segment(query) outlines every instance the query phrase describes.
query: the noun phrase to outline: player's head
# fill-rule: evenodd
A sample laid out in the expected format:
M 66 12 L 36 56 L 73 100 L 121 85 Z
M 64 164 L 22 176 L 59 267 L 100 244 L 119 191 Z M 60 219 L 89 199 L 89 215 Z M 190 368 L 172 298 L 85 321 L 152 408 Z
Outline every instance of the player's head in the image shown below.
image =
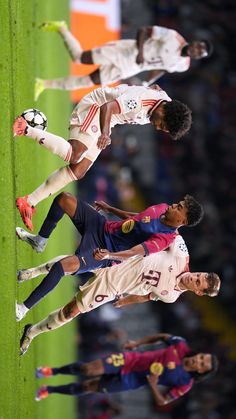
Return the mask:
M 213 50 L 213 46 L 211 42 L 207 40 L 198 40 L 200 41 L 195 40 L 191 42 L 186 46 L 186 52 L 187 54 L 190 58 L 198 60 L 203 58 L 208 57 L 212 54 Z
M 199 296 L 207 295 L 213 297 L 218 295 L 220 288 L 221 282 L 219 277 L 216 273 L 196 272 L 186 272 L 181 275 L 180 283 L 186 289 L 193 292 Z
M 191 111 L 188 106 L 177 100 L 174 100 L 169 102 L 165 101 L 153 110 L 150 117 L 150 122 L 154 125 L 156 130 L 161 130 L 169 133 L 174 140 L 178 140 L 180 138 L 188 132 L 191 126 L 192 122 L 192 118 Z
M 192 196 L 187 194 L 184 198 L 185 205 L 187 209 L 187 216 L 188 220 L 187 224 L 190 228 L 191 227 L 195 226 L 200 223 L 204 215 L 204 211 L 202 205 Z
M 183 200 L 173 204 L 169 206 L 164 215 L 164 220 L 163 218 L 165 224 L 171 226 L 176 227 L 176 228 L 184 225 L 189 226 L 194 226 L 198 224 L 202 219 L 204 213 L 203 208 L 192 196 L 186 195 Z
M 194 379 L 195 382 L 198 382 L 203 381 L 210 378 L 215 374 L 218 369 L 218 360 L 216 356 L 212 354 L 204 353 L 192 353 L 185 357 L 184 356 L 183 363 L 184 369 L 190 373 Z

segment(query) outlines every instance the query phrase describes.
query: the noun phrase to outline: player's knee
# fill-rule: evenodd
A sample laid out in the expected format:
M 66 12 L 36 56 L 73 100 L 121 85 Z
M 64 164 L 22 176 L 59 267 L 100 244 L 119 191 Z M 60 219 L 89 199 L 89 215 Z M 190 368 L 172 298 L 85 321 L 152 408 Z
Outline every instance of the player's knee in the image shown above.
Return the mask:
M 71 164 L 76 164 L 82 158 L 84 154 L 88 149 L 85 145 L 78 140 L 69 140 L 70 145 L 71 143 L 72 151 L 70 161 Z
M 76 165 L 71 164 L 70 167 L 70 168 L 78 180 L 82 179 L 85 175 L 87 171 L 90 166 L 88 168 L 88 165 L 84 165 L 82 160 L 82 162 L 75 164 Z
M 71 207 L 72 205 L 73 207 L 78 204 L 77 203 L 76 198 L 71 194 L 67 192 L 61 192 L 55 199 L 55 200 L 62 209 L 66 212 L 67 212 L 67 208 Z
M 91 371 L 92 372 L 90 367 L 89 364 L 83 364 L 82 366 L 81 364 L 80 370 L 81 374 L 87 376 L 91 375 Z
M 65 306 L 63 308 L 61 311 L 61 315 L 62 321 L 67 322 L 71 320 L 79 314 L 80 312 L 77 306 L 75 299 L 72 300 L 72 301 Z

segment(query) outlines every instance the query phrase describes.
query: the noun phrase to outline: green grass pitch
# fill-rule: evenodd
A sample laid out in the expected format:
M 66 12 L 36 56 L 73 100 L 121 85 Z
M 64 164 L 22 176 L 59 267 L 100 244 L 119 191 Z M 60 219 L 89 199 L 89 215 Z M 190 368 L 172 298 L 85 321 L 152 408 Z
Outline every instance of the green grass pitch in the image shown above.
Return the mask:
M 69 254 L 75 248 L 75 240 L 72 227 L 68 221 L 64 220 L 53 235 L 43 255 L 37 255 L 23 243 L 17 240 L 15 234 L 15 226 L 23 224 L 15 207 L 15 197 L 31 192 L 54 170 L 64 164 L 60 159 L 52 155 L 29 139 L 25 137 L 13 139 L 11 131 L 14 118 L 25 109 L 33 107 L 39 108 L 48 116 L 49 130 L 67 138 L 67 130 L 70 108 L 69 95 L 64 92 L 44 92 L 36 105 L 33 100 L 34 76 L 49 77 L 58 77 L 69 74 L 69 58 L 58 35 L 53 33 L 42 33 L 38 28 L 38 24 L 44 20 L 69 20 L 68 0 L 1 0 L 0 15 L 1 19 L 0 30 L 0 142 L 1 164 L 0 178 L 1 194 L 0 240 L 1 248 L 0 293 L 1 297 L 0 308 L 0 419 L 50 419 L 75 418 L 75 398 L 55 395 L 38 403 L 34 401 L 35 390 L 43 381 L 34 379 L 34 367 L 41 365 L 60 365 L 75 360 L 76 323 L 74 322 L 57 331 L 40 336 L 35 339 L 25 356 L 19 358 L 19 340 L 25 323 L 41 320 L 51 311 L 67 303 L 74 295 L 74 280 L 69 277 L 65 278 L 55 291 L 36 307 L 20 324 L 15 322 L 15 299 L 22 301 L 39 281 L 37 278 L 19 286 L 16 282 L 16 269 L 26 267 L 34 266 L 60 254 Z M 39 204 L 34 222 L 36 232 L 53 199 L 49 199 Z M 49 382 L 56 384 L 70 382 L 70 378 L 54 377 Z

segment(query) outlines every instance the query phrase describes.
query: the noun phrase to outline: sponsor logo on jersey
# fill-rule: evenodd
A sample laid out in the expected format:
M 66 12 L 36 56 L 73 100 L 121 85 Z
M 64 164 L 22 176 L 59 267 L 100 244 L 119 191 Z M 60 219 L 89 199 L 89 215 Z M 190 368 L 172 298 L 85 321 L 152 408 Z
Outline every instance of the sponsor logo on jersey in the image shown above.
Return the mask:
M 167 363 L 167 368 L 170 369 L 175 369 L 176 367 L 176 366 L 175 362 L 171 361 Z
M 127 233 L 128 233 L 133 230 L 135 223 L 135 221 L 133 220 L 129 220 L 125 221 L 122 225 L 122 232 L 126 234 Z
M 134 110 L 137 106 L 137 104 L 136 100 L 132 99 L 131 99 L 127 102 L 127 106 L 130 110 Z
M 165 296 L 166 294 L 167 296 L 168 292 L 167 290 L 163 290 L 162 292 L 161 290 L 161 295 Z
M 173 269 L 173 266 L 171 264 L 168 268 L 168 270 L 170 273 Z
M 98 127 L 96 125 L 92 125 L 91 128 L 92 132 L 95 133 L 98 131 Z
M 146 216 L 142 218 L 141 221 L 141 222 L 145 223 L 149 223 L 151 219 L 150 216 Z
M 162 364 L 158 362 L 155 362 L 151 364 L 150 368 L 150 372 L 153 374 L 158 376 L 161 375 L 164 369 L 163 365 Z

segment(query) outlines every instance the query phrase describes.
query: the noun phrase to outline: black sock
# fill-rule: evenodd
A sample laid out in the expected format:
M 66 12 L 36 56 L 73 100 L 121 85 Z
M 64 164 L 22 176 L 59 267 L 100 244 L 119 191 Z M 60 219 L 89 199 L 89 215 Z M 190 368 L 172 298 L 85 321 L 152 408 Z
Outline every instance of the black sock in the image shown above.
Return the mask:
M 56 197 L 53 202 L 48 213 L 46 218 L 43 223 L 39 233 L 40 236 L 48 239 L 52 232 L 55 228 L 59 220 L 63 217 L 64 213 L 64 211 L 60 206 L 57 201 L 58 201 L 58 197 Z
M 60 281 L 60 280 L 64 275 L 64 271 L 60 262 L 60 261 L 55 263 L 52 267 L 50 271 L 39 285 L 30 295 L 24 302 L 24 305 L 29 309 L 31 308 L 50 292 Z
M 57 368 L 52 368 L 53 374 L 54 375 L 60 374 L 71 375 L 81 375 L 80 368 L 84 363 L 79 361 L 78 362 L 70 364 Z
M 72 383 L 68 384 L 59 386 L 47 386 L 47 389 L 49 394 L 53 393 L 57 393 L 70 395 L 79 396 L 77 395 L 82 395 L 84 392 L 80 383 Z

